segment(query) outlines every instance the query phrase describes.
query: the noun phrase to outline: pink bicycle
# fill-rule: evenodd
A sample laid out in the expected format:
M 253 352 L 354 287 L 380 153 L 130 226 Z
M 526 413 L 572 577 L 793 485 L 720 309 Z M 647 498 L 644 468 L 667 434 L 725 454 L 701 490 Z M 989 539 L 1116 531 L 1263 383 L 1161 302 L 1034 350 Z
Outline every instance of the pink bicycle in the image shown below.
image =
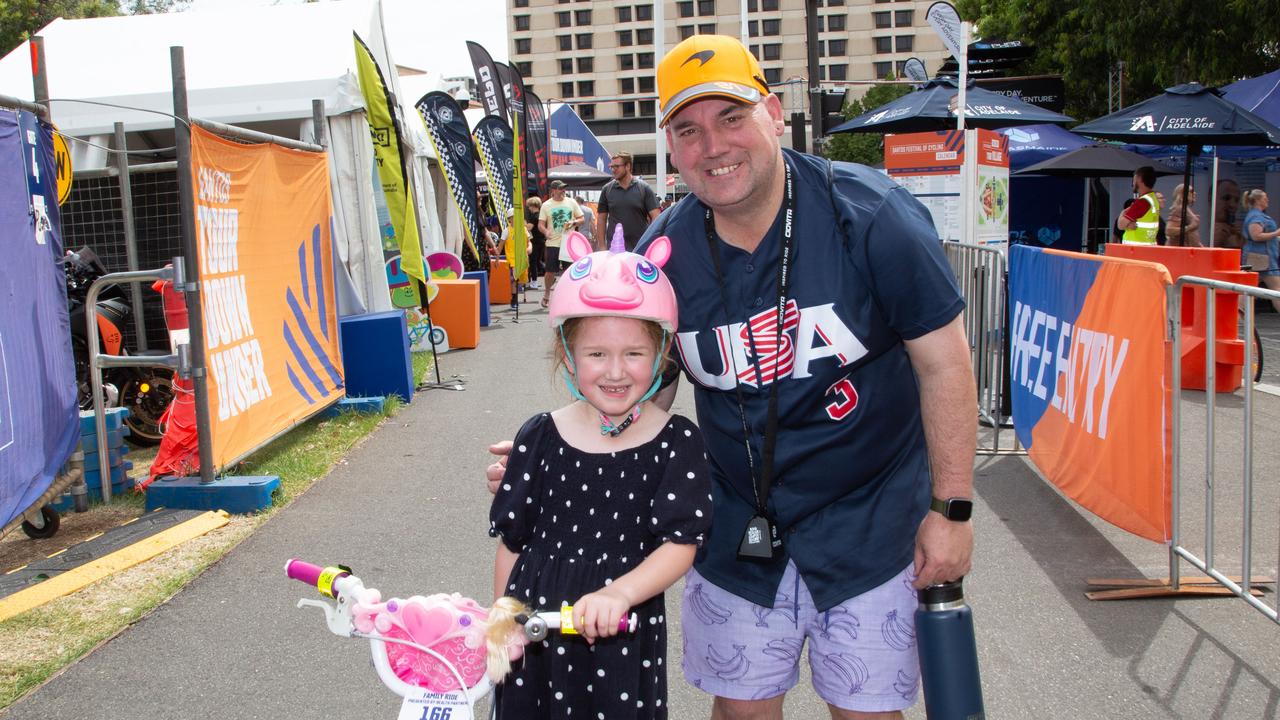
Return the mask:
M 286 576 L 313 586 L 334 602 L 300 598 L 298 607 L 315 606 L 323 610 L 329 630 L 339 636 L 369 639 L 374 667 L 382 683 L 404 699 L 398 718 L 418 720 L 475 720 L 475 705 L 489 694 L 521 656 L 526 643 L 544 640 L 550 633 L 577 634 L 573 626 L 571 605 L 554 611 L 534 612 L 512 598 L 500 598 L 492 608 L 483 608 L 473 600 L 454 593 L 383 600 L 379 591 L 368 587 L 345 566 L 323 567 L 292 558 L 285 565 Z M 634 612 L 620 620 L 619 631 L 634 632 L 639 619 Z

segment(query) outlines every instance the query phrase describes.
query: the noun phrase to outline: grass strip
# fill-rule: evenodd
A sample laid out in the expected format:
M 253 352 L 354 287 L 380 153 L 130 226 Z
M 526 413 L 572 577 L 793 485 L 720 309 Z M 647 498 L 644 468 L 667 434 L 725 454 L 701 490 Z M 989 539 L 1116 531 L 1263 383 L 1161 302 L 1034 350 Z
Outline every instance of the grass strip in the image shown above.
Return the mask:
M 381 413 L 364 415 L 346 412 L 334 418 L 310 420 L 251 456 L 227 474 L 279 475 L 283 492 L 275 505 L 260 514 L 233 516 L 230 524 L 75 593 L 0 623 L 0 710 L 8 706 L 170 598 L 333 468 L 352 448 L 404 405 L 397 397 L 389 397 Z M 413 377 L 419 381 L 431 367 L 431 353 L 413 353 Z M 136 506 L 140 515 L 144 498 L 138 493 L 128 493 L 101 507 Z

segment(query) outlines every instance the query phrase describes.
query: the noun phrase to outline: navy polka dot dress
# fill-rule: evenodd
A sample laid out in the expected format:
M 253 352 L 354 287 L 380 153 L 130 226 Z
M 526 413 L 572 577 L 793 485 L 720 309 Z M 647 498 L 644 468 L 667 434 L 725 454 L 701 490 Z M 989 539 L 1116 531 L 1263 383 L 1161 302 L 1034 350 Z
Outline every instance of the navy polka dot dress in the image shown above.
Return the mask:
M 505 475 L 492 505 L 490 533 L 519 555 L 505 592 L 538 610 L 556 609 L 602 587 L 636 567 L 664 542 L 700 544 L 711 520 L 710 480 L 702 437 L 691 421 L 675 415 L 653 440 L 631 449 L 614 453 L 587 453 L 570 446 L 561 437 L 549 413 L 531 418 L 517 435 Z M 582 637 L 553 634 L 544 642 L 527 645 L 525 657 L 497 690 L 496 703 L 499 719 L 577 718 L 618 720 L 667 717 L 665 603 L 661 594 L 635 608 L 640 623 L 635 634 L 623 634 L 588 645 Z

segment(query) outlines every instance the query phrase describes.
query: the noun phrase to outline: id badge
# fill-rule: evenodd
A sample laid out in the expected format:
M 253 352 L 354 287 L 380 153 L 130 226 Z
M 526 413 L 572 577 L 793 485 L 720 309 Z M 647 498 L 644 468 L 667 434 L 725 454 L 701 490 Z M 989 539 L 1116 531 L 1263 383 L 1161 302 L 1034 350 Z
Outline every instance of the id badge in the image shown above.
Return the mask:
M 776 558 L 781 545 L 776 525 L 763 516 L 758 515 L 751 518 L 745 527 L 743 537 L 738 550 L 738 558 L 743 560 L 756 561 L 770 561 Z

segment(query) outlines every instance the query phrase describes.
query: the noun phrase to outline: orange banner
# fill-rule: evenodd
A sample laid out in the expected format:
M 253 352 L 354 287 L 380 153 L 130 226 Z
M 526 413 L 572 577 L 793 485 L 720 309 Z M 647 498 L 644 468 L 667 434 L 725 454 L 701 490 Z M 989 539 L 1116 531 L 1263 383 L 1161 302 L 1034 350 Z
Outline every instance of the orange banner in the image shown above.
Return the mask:
M 200 285 L 208 375 L 214 463 L 219 470 L 341 397 L 344 387 L 339 349 L 330 226 L 331 208 L 327 156 L 268 144 L 247 145 L 229 141 L 192 126 L 192 159 Z
M 1010 250 L 1011 360 L 1010 364 L 1015 430 L 1035 465 L 1068 496 L 1098 516 L 1134 534 L 1158 542 L 1169 542 L 1171 530 L 1170 345 L 1165 338 L 1166 291 L 1171 280 L 1163 265 L 1017 246 Z

